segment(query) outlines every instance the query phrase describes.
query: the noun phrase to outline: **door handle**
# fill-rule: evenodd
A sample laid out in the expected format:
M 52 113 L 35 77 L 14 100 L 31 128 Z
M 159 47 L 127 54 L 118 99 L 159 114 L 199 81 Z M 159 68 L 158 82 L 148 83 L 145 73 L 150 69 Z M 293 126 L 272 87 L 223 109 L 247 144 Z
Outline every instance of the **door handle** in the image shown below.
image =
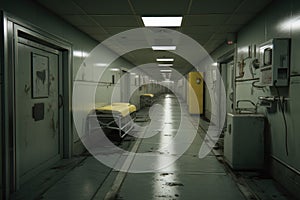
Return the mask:
M 63 107 L 63 97 L 60 93 L 58 96 L 58 107 L 59 109 Z

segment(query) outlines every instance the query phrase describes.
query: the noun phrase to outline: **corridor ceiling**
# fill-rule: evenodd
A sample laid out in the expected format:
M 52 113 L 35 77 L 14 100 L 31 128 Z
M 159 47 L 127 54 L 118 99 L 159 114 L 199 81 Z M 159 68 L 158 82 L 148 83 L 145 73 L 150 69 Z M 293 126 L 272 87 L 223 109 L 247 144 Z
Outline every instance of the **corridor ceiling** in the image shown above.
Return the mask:
M 216 48 L 225 43 L 228 34 L 235 33 L 251 20 L 273 0 L 62 0 L 34 0 L 36 1 L 93 38 L 100 42 L 120 32 L 128 30 L 133 28 L 144 27 L 141 16 L 183 16 L 182 27 L 174 29 L 193 38 L 206 49 L 208 53 L 212 53 Z M 137 65 L 151 62 L 155 62 L 155 58 L 160 57 L 169 56 L 169 52 L 154 52 L 150 49 L 143 51 L 138 51 L 125 58 Z M 183 73 L 187 70 L 182 69 L 182 65 L 187 65 L 183 59 L 175 58 L 174 67 Z

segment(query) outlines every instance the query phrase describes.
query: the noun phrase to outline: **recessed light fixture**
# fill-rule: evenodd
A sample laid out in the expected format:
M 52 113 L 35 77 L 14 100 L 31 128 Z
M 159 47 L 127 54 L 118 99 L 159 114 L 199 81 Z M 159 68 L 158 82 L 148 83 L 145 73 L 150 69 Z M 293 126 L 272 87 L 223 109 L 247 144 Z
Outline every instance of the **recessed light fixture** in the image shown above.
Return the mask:
M 157 58 L 156 61 L 159 62 L 173 62 L 174 60 L 174 58 Z
M 179 16 L 175 17 L 142 17 L 142 20 L 146 28 L 147 27 L 180 27 L 182 22 L 182 16 Z
M 152 46 L 152 49 L 155 50 L 162 50 L 169 51 L 176 50 L 176 46 L 160 46 L 156 45 L 158 46 Z
M 172 67 L 174 65 L 172 64 L 158 64 L 159 67 Z
M 173 71 L 171 70 L 160 70 L 161 73 L 171 73 Z

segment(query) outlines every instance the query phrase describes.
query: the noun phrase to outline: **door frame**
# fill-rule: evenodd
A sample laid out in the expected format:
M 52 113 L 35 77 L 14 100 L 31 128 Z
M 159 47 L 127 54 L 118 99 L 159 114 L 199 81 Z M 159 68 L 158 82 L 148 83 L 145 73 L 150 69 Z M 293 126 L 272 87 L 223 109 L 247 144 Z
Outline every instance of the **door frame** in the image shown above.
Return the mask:
M 227 64 L 231 62 L 233 62 L 234 64 L 236 56 L 235 53 L 235 47 L 232 48 L 232 49 L 228 51 L 220 57 L 217 59 L 218 67 L 218 68 L 222 77 L 223 74 L 225 69 L 226 69 L 225 75 L 226 73 L 226 78 L 225 82 L 223 79 L 223 83 L 225 87 L 226 95 L 226 101 L 227 99 L 227 89 L 226 84 L 227 86 L 227 81 L 229 77 L 227 77 L 227 69 L 228 71 Z M 227 112 L 228 114 L 227 105 L 227 101 L 226 103 L 226 116 L 224 124 L 224 127 L 228 126 L 227 125 Z M 234 88 L 232 88 L 233 92 L 233 107 L 235 104 L 235 93 Z M 223 66 L 226 65 L 226 67 Z M 221 107 L 218 108 L 221 109 Z M 234 65 L 233 68 L 235 67 Z M 234 83 L 233 81 L 232 83 Z
M 72 43 L 44 31 L 39 28 L 3 11 L 1 11 L 1 23 L 3 30 L 1 33 L 1 40 L 3 47 L 1 50 L 1 62 L 0 64 L 3 84 L 1 90 L 2 111 L 1 115 L 2 149 L 2 159 L 3 166 L 2 175 L 3 195 L 3 199 L 8 199 L 11 193 L 16 190 L 18 183 L 16 183 L 16 147 L 15 138 L 16 134 L 15 125 L 15 104 L 14 88 L 15 49 L 16 33 L 21 32 L 26 35 L 32 40 L 60 51 L 60 63 L 63 65 L 59 71 L 62 81 L 60 91 L 63 97 L 62 124 L 63 122 L 62 132 L 63 136 L 62 149 L 62 158 L 70 158 L 72 154 L 72 110 L 71 112 L 72 104 Z

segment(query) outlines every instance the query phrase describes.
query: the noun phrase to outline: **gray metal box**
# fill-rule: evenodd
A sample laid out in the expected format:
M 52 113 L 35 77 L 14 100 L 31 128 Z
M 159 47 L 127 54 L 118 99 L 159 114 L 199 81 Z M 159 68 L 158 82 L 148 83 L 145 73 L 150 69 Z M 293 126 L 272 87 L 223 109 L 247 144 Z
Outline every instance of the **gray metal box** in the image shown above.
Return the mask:
M 265 86 L 279 86 L 288 86 L 289 84 L 290 57 L 290 38 L 276 38 L 260 45 L 260 68 L 261 74 L 260 81 L 260 85 Z
M 227 118 L 227 130 L 225 134 L 224 141 L 224 156 L 227 163 L 235 170 L 256 170 L 264 168 L 264 115 L 258 114 L 234 114 L 228 113 Z

